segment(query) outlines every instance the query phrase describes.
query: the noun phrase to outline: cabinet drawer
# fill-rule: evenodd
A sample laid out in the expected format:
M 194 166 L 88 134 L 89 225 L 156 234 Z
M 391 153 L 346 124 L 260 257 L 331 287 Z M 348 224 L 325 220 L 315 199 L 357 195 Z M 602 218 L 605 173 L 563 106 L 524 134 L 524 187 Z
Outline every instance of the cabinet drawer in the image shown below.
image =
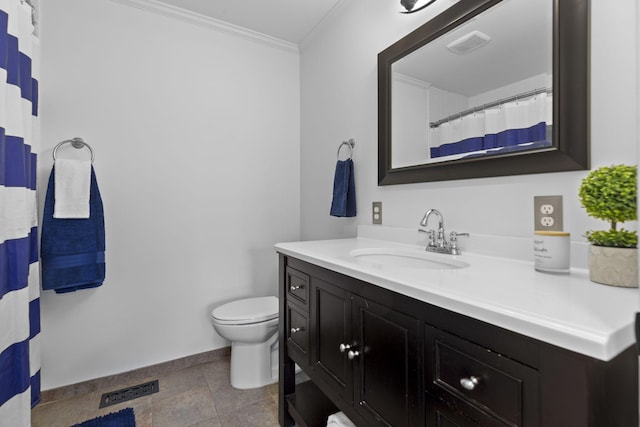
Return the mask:
M 432 396 L 427 393 L 427 426 L 440 427 L 511 427 L 513 424 L 502 421 L 497 418 L 475 408 L 459 399 L 439 399 Z
M 308 312 L 309 282 L 309 277 L 308 275 L 290 267 L 286 267 L 286 279 L 287 299 L 302 306 Z
M 287 321 L 286 330 L 287 342 L 290 356 L 300 365 L 308 366 L 309 361 L 308 350 L 309 345 L 308 322 L 308 315 L 292 305 L 287 304 Z
M 537 371 L 516 361 L 427 325 L 425 329 L 427 344 L 426 348 L 431 349 L 426 355 L 426 382 L 429 392 L 443 399 L 451 401 L 458 399 L 483 412 L 493 416 L 510 426 L 523 426 L 530 427 L 537 426 L 539 378 Z M 528 419 L 527 424 L 523 424 L 524 419 Z

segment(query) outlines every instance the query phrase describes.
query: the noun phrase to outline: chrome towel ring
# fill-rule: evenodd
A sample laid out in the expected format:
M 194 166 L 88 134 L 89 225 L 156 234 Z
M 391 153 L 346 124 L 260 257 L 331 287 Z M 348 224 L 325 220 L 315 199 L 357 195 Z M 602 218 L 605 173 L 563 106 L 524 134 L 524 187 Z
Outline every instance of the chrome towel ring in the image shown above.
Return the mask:
M 343 146 L 347 146 L 349 150 L 349 155 L 348 159 L 351 159 L 353 155 L 353 148 L 355 144 L 355 142 L 353 138 L 347 141 L 343 141 L 339 146 L 337 152 L 337 157 L 339 161 L 340 151 Z
M 53 152 L 53 160 L 56 161 L 56 154 L 58 150 L 63 144 L 70 143 L 74 148 L 79 149 L 86 147 L 88 148 L 91 154 L 91 162 L 93 163 L 95 157 L 94 152 L 90 145 L 85 142 L 82 138 L 76 137 L 69 140 L 65 140 L 59 143 L 54 147 Z

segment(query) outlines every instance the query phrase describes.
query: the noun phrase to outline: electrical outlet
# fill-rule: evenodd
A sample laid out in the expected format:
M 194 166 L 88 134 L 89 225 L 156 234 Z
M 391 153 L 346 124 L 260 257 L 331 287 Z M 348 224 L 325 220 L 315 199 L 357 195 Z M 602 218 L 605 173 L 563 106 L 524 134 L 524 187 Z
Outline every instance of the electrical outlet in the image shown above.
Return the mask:
M 551 227 L 553 226 L 555 222 L 553 218 L 554 217 L 547 216 L 543 216 L 540 222 L 543 227 Z
M 534 231 L 563 231 L 562 196 L 558 196 L 534 196 Z
M 382 202 L 372 202 L 372 223 L 375 224 L 382 224 Z
M 540 207 L 540 212 L 544 215 L 549 215 L 553 214 L 554 210 L 554 208 L 552 204 L 545 204 Z

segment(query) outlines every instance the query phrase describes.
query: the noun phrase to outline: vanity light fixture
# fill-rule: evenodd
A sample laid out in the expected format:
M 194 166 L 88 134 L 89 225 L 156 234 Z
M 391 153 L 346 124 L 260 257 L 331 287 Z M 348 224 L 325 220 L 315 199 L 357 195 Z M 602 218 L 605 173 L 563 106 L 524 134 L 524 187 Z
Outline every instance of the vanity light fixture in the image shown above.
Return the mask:
M 402 6 L 407 10 L 405 11 L 400 11 L 400 13 L 408 14 L 417 12 L 427 7 L 435 2 L 437 0 L 401 0 L 400 2 Z

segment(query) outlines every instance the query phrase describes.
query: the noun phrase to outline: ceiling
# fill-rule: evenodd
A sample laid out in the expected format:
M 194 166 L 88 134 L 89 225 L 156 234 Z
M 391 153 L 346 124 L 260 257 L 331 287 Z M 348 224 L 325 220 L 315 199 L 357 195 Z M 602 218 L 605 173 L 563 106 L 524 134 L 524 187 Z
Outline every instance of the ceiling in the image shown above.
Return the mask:
M 298 44 L 305 38 L 332 9 L 345 0 L 224 0 L 160 0 L 157 2 L 177 7 L 223 21 L 279 39 Z
M 531 0 L 525 1 L 507 0 L 492 8 L 486 19 L 474 19 L 460 28 L 419 50 L 420 54 L 411 55 L 394 65 L 394 71 L 431 83 L 440 88 L 471 96 L 512 81 L 516 81 L 551 70 L 550 44 L 552 11 L 548 0 Z M 300 44 L 326 16 L 348 0 L 155 0 L 155 1 L 196 13 L 295 44 Z M 444 46 L 463 31 L 467 32 L 474 29 L 490 35 L 493 39 L 488 45 L 469 55 L 460 56 L 448 53 Z M 469 67 L 467 61 L 474 56 L 478 62 L 473 67 Z M 510 76 L 502 75 L 505 69 L 509 70 Z M 400 11 L 400 0 L 394 0 L 397 4 Z M 507 66 L 505 58 L 511 58 Z M 519 44 L 513 44 L 514 40 L 519 40 Z M 452 4 L 458 0 L 448 0 Z

